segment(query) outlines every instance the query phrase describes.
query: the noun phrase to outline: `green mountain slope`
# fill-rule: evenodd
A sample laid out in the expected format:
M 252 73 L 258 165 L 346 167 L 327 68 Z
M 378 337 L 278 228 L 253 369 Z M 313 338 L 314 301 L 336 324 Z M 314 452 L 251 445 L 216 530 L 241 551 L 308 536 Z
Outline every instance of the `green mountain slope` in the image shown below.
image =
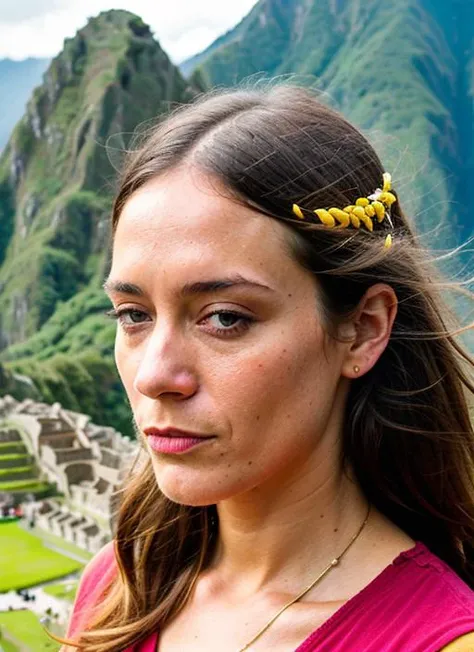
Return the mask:
M 49 60 L 30 58 L 22 61 L 13 61 L 9 59 L 0 59 L 0 101 L 1 105 L 0 116 L 0 150 L 4 147 L 16 123 L 22 116 L 31 93 L 34 88 L 41 83 L 42 76 L 48 66 Z
M 465 239 L 474 232 L 474 201 L 470 195 L 470 182 L 474 168 L 473 93 L 474 69 L 474 4 L 469 0 L 399 0 L 391 3 L 375 0 L 260 0 L 244 20 L 202 54 L 183 64 L 184 69 L 190 68 L 210 85 L 233 85 L 263 72 L 270 76 L 283 76 L 297 73 L 297 81 L 312 85 L 321 91 L 323 99 L 340 110 L 367 133 L 381 155 L 387 168 L 393 172 L 396 185 L 405 199 L 405 207 L 425 232 L 430 232 L 431 244 L 443 246 L 455 243 L 455 236 Z
M 94 19 L 69 42 L 47 71 L 44 84 L 35 90 L 24 117 L 17 126 L 0 161 L 1 230 L 0 235 L 0 284 L 2 288 L 3 309 L 0 316 L 0 346 L 4 347 L 23 340 L 36 331 L 53 313 L 58 302 L 67 300 L 95 280 L 101 280 L 106 259 L 107 217 L 115 172 L 110 164 L 105 146 L 110 135 L 130 134 L 138 124 L 169 108 L 169 101 L 185 101 L 189 96 L 185 82 L 140 19 L 126 12 L 108 12 Z M 123 140 L 114 137 L 113 146 L 123 147 Z
M 66 42 L 64 50 L 51 64 L 40 87 L 35 90 L 22 120 L 18 123 L 0 160 L 0 288 L 2 303 L 0 315 L 0 351 L 7 370 L 31 377 L 45 401 L 60 401 L 66 407 L 91 414 L 99 423 L 108 422 L 125 431 L 130 427 L 124 399 L 114 368 L 112 354 L 114 326 L 102 314 L 109 304 L 101 289 L 109 258 L 109 215 L 116 173 L 109 159 L 117 156 L 136 126 L 168 110 L 171 103 L 188 101 L 191 96 L 189 85 L 153 38 L 149 29 L 139 18 L 125 11 L 111 11 L 94 18 L 72 39 Z

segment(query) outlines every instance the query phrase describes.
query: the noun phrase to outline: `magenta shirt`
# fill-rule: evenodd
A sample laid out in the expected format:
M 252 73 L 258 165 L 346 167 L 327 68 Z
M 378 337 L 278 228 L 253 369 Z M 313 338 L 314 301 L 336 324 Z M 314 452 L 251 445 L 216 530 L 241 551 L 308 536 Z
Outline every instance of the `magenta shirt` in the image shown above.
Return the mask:
M 402 553 L 363 590 L 347 602 L 330 618 L 317 629 L 294 652 L 398 652 L 438 652 L 446 645 L 464 634 L 474 631 L 474 592 L 443 562 L 429 551 L 424 544 L 418 543 L 411 549 Z M 78 634 L 93 612 L 100 599 L 102 593 L 116 571 L 113 546 L 109 543 L 94 559 L 85 570 L 74 608 L 68 635 L 73 636 Z M 159 635 L 155 633 L 140 644 L 128 648 L 122 652 L 156 652 Z

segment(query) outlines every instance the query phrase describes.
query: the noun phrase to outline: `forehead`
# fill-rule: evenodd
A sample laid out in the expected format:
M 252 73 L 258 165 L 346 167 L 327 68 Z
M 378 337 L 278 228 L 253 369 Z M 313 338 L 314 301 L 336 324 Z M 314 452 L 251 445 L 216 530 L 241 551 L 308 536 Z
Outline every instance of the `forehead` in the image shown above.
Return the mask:
M 291 281 L 291 273 L 304 273 L 301 267 L 291 259 L 287 243 L 288 237 L 287 228 L 280 223 L 232 200 L 228 192 L 217 181 L 194 168 L 181 168 L 152 179 L 133 194 L 126 203 L 119 220 L 114 240 L 112 269 L 111 276 L 127 280 L 124 276 L 135 273 L 156 278 L 156 273 L 181 275 L 192 269 L 197 275 L 229 271 L 230 266 L 241 272 L 245 269 L 256 271 L 263 277 L 271 278 L 277 282 Z

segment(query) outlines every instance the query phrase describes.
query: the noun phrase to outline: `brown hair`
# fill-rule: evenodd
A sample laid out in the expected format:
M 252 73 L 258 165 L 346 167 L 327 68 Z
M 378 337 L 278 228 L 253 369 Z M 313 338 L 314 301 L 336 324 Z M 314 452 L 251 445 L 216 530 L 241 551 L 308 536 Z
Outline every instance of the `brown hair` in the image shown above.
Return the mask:
M 290 210 L 294 202 L 305 208 L 343 207 L 374 192 L 382 184 L 383 166 L 367 139 L 340 115 L 303 89 L 278 85 L 270 89 L 217 92 L 179 109 L 150 132 L 142 146 L 128 157 L 113 211 L 114 229 L 128 197 L 150 179 L 183 163 L 194 164 L 223 182 L 235 199 L 288 224 L 292 256 L 317 275 L 329 324 L 336 324 L 352 313 L 365 291 L 376 282 L 390 283 L 397 295 L 399 307 L 390 343 L 373 369 L 351 385 L 343 434 L 344 458 L 353 470 L 368 500 L 416 541 L 422 541 L 474 588 L 474 539 L 473 434 L 466 397 L 474 392 L 471 375 L 474 363 L 458 344 L 441 298 L 443 288 L 397 202 L 392 208 L 393 231 L 386 220 L 370 233 L 364 230 L 330 228 L 297 220 Z M 149 460 L 127 485 L 117 521 L 116 552 L 119 571 L 109 591 L 101 614 L 80 639 L 80 648 L 89 652 L 109 652 L 129 646 L 168 624 L 188 600 L 194 582 L 213 554 L 219 529 L 215 506 L 190 507 L 172 503 L 159 491 Z M 385 250 L 383 243 L 388 232 L 393 233 L 394 247 Z

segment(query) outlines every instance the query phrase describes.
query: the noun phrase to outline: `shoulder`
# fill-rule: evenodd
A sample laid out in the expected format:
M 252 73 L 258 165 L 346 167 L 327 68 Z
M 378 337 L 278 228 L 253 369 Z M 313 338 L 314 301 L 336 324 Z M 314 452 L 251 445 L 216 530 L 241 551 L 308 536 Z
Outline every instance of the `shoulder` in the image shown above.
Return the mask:
M 447 616 L 453 613 L 461 613 L 474 616 L 474 592 L 447 564 L 434 554 L 423 543 L 418 543 L 415 547 L 401 554 L 393 563 L 394 567 L 399 569 L 400 578 L 407 584 L 405 591 L 412 591 L 416 589 L 415 597 L 420 603 L 437 611 L 448 608 Z
M 94 614 L 98 603 L 118 571 L 117 563 L 115 553 L 115 542 L 111 541 L 104 546 L 93 558 L 86 566 L 82 574 L 71 617 L 68 630 L 68 637 L 74 637 L 81 631 Z
M 440 650 L 457 639 L 474 631 L 474 592 L 447 564 L 434 554 L 423 543 L 418 543 L 414 548 L 401 554 L 393 563 L 394 574 L 392 575 L 394 595 L 394 607 L 398 607 L 398 612 L 403 613 L 406 619 L 405 627 L 409 633 L 420 641 L 420 649 L 433 650 Z M 454 647 L 452 652 L 465 649 Z
M 418 543 L 413 548 L 400 554 L 385 570 L 354 598 L 348 601 L 332 619 L 316 632 L 312 643 L 323 641 L 330 650 L 362 649 L 366 652 L 397 652 L 404 649 L 413 652 L 438 652 L 458 639 L 474 631 L 474 592 L 440 559 L 428 550 L 424 544 Z M 464 648 L 448 648 L 446 652 L 464 652 Z

